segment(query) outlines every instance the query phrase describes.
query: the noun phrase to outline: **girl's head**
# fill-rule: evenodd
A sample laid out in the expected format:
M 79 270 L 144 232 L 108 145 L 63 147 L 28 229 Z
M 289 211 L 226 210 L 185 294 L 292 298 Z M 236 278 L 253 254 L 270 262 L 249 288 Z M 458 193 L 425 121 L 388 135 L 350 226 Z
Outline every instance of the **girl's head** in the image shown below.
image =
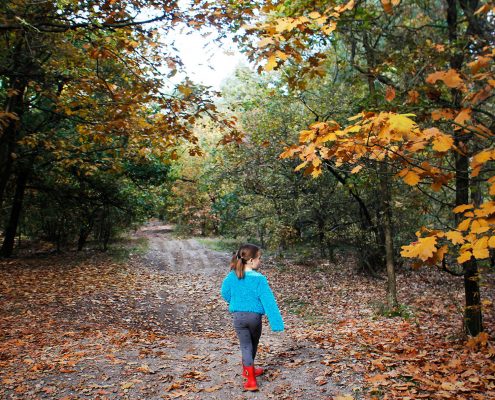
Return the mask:
M 234 270 L 238 278 L 240 279 L 244 278 L 246 266 L 250 267 L 254 270 L 258 268 L 261 255 L 261 250 L 258 246 L 251 244 L 245 244 L 241 245 L 237 252 L 234 252 L 230 265 L 232 270 Z

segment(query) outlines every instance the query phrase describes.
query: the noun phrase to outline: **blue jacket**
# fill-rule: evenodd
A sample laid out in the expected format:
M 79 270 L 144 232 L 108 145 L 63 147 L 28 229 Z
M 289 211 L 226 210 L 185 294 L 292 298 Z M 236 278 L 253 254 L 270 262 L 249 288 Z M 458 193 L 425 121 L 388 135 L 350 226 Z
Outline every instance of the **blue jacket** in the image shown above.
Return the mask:
M 246 271 L 244 279 L 239 279 L 233 270 L 226 277 L 222 283 L 221 292 L 222 296 L 229 304 L 229 311 L 234 312 L 238 311 L 253 312 L 267 315 L 272 331 L 284 331 L 284 324 L 274 296 L 266 277 L 257 271 Z

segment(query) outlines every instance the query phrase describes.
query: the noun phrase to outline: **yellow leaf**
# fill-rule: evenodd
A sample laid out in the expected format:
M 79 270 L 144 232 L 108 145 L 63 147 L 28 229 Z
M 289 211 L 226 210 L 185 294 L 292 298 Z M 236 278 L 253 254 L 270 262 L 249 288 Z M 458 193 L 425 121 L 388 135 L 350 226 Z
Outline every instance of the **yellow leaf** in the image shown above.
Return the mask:
M 410 170 L 409 169 L 407 173 L 403 178 L 404 182 L 411 186 L 414 186 L 418 184 L 420 180 L 420 176 L 414 172 Z
M 440 135 L 436 136 L 432 143 L 433 144 L 432 149 L 439 152 L 445 152 L 451 149 L 454 144 L 454 140 L 453 139 L 450 135 L 445 135 L 447 134 L 440 133 Z
M 313 19 L 316 19 L 321 17 L 321 14 L 318 12 L 314 11 L 310 13 L 309 12 L 308 16 Z
M 337 136 L 335 132 L 330 132 L 325 135 L 321 137 L 318 139 L 318 143 L 324 143 L 328 141 L 332 141 L 337 140 Z
M 342 13 L 347 10 L 351 10 L 354 8 L 355 4 L 355 0 L 350 0 L 349 2 L 344 5 L 341 5 L 334 8 L 337 13 Z
M 328 35 L 333 32 L 336 28 L 336 24 L 332 22 L 322 27 L 322 32 Z
M 455 213 L 461 213 L 469 209 L 473 209 L 475 207 L 471 204 L 462 204 L 464 205 L 460 205 L 454 208 L 453 211 Z
M 275 53 L 275 55 L 279 58 L 283 60 L 287 60 L 289 56 L 285 53 L 279 50 L 278 49 Z
M 276 57 L 275 54 L 272 54 L 268 59 L 267 63 L 265 64 L 264 68 L 266 71 L 270 71 L 274 69 L 277 65 Z
M 483 150 L 475 155 L 473 158 L 471 165 L 472 167 L 485 164 L 489 160 L 493 159 L 494 155 L 494 151 L 492 150 Z
M 322 130 L 327 128 L 329 126 L 324 122 L 316 122 L 314 123 L 313 123 L 309 126 L 313 129 L 317 129 Z
M 403 135 L 407 135 L 416 128 L 416 124 L 413 120 L 409 118 L 404 114 L 392 114 L 389 118 L 389 128 L 394 131 Z
M 489 257 L 488 242 L 488 237 L 485 236 L 480 238 L 480 239 L 475 241 L 473 248 L 473 256 L 477 259 L 484 259 Z
M 314 178 L 316 178 L 322 174 L 322 171 L 321 166 L 317 166 L 319 167 L 314 167 L 311 172 L 311 176 Z
M 315 138 L 316 135 L 314 130 L 304 130 L 300 132 L 299 141 L 301 143 L 303 143 L 311 141 Z
M 488 245 L 490 248 L 495 248 L 495 236 L 492 236 L 489 238 Z
M 257 43 L 257 47 L 260 48 L 264 47 L 270 44 L 274 43 L 274 39 L 271 37 L 268 37 L 264 38 Z
M 294 145 L 284 149 L 286 150 L 282 153 L 281 153 L 279 157 L 282 158 L 289 158 L 293 157 L 296 153 L 300 152 L 301 150 L 300 146 Z
M 447 239 L 451 241 L 454 244 L 463 244 L 465 240 L 461 232 L 455 231 L 447 231 L 446 234 Z
M 459 224 L 457 228 L 457 230 L 462 231 L 466 231 L 468 229 L 471 222 L 471 218 L 467 218 L 460 223 Z
M 430 237 L 419 238 L 418 241 L 406 246 L 402 246 L 401 254 L 403 257 L 412 258 L 416 257 L 422 259 L 420 260 L 425 261 L 433 256 L 433 254 L 437 251 L 436 244 L 437 239 L 436 236 L 428 236 Z
M 353 121 L 357 119 L 363 118 L 364 114 L 362 113 L 360 113 L 358 114 L 348 118 L 347 120 L 349 121 Z
M 359 165 L 355 167 L 351 170 L 351 174 L 353 174 L 358 172 L 364 167 L 361 165 Z
M 470 260 L 472 256 L 472 253 L 469 251 L 462 251 L 460 256 L 457 259 L 458 263 L 462 264 L 463 263 Z
M 443 260 L 446 253 L 448 253 L 448 247 L 449 246 L 445 245 L 438 249 L 438 250 L 434 255 L 431 260 L 432 261 L 430 262 L 435 264 L 442 261 Z
M 473 222 L 471 226 L 471 233 L 479 234 L 487 231 L 490 229 L 486 220 L 481 218 L 479 219 L 473 220 Z
M 305 166 L 309 163 L 306 161 L 302 163 L 297 166 L 294 170 L 294 171 L 298 171 L 305 167 Z
M 284 19 L 279 19 L 275 28 L 278 33 L 280 33 L 286 31 L 290 32 L 298 23 L 299 22 L 291 18 L 282 18 Z

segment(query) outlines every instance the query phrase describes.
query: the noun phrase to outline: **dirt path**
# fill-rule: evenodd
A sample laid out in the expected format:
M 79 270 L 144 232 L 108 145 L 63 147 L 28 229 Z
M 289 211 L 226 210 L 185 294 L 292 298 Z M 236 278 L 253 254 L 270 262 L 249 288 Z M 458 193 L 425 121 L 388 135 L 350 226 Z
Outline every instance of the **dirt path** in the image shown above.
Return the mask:
M 383 286 L 357 272 L 346 257 L 332 265 L 323 259 L 314 265 L 287 261 L 272 268 L 273 260 L 262 267 L 277 297 L 287 328 L 284 333 L 272 333 L 265 320 L 257 362 L 268 371 L 259 381 L 260 392 L 243 394 L 239 346 L 226 305 L 218 291 L 228 268 L 229 255 L 204 248 L 195 239 L 175 240 L 168 227 L 155 223 L 142 228 L 129 243 L 129 248 L 139 248 L 144 238 L 149 244 L 148 250 L 125 259 L 114 257 L 120 253 L 93 251 L 26 255 L 11 259 L 0 259 L 0 399 L 17 400 L 116 400 L 203 399 L 234 400 L 249 399 L 354 400 L 385 396 L 390 399 L 417 398 L 493 398 L 494 354 L 491 342 L 466 342 L 453 336 L 459 327 L 458 305 L 464 300 L 462 282 L 435 270 L 401 271 L 398 280 L 401 298 L 411 307 L 411 317 L 391 318 L 376 314 L 375 302 L 386 297 Z M 493 292 L 495 278 L 489 276 L 482 297 L 495 303 Z M 486 320 L 489 336 L 493 337 L 493 314 L 487 311 Z
M 274 333 L 269 330 L 268 321 L 264 317 L 264 329 L 259 348 L 258 363 L 267 369 L 267 373 L 259 381 L 260 392 L 254 393 L 242 393 L 242 385 L 239 348 L 226 303 L 219 296 L 220 285 L 228 270 L 229 255 L 207 249 L 194 239 L 180 240 L 173 239 L 169 232 L 169 227 L 155 224 L 144 228 L 138 233 L 149 239 L 149 250 L 144 259 L 144 265 L 168 277 L 171 284 L 158 291 L 163 301 L 159 317 L 170 322 L 169 327 L 176 334 L 172 340 L 174 351 L 170 354 L 175 374 L 182 376 L 198 376 L 198 384 L 194 386 L 200 393 L 192 393 L 185 387 L 170 391 L 170 397 L 179 396 L 190 399 L 330 399 L 338 390 L 321 375 L 322 352 L 308 343 L 299 341 L 291 336 L 291 327 L 302 322 L 294 316 L 283 313 L 287 328 L 284 333 Z
M 239 347 L 227 307 L 219 292 L 222 280 L 228 271 L 229 254 L 209 250 L 193 239 L 178 240 L 173 238 L 169 227 L 156 223 L 148 225 L 135 233 L 135 239 L 146 238 L 150 246 L 144 255 L 134 255 L 126 262 L 117 262 L 108 255 L 96 252 L 56 254 L 0 261 L 0 399 L 18 400 L 45 399 L 73 400 L 88 399 L 100 400 L 216 399 L 220 400 L 261 399 L 332 399 L 350 384 L 340 377 L 338 388 L 329 378 L 335 371 L 329 365 L 329 352 L 324 353 L 316 344 L 297 339 L 298 333 L 307 326 L 295 314 L 291 314 L 283 300 L 279 303 L 287 328 L 284 333 L 272 333 L 265 318 L 257 360 L 268 371 L 259 381 L 260 392 L 242 393 L 241 362 Z M 291 298 L 294 290 L 304 290 L 306 283 L 282 282 L 274 269 L 265 268 L 265 272 L 279 300 Z

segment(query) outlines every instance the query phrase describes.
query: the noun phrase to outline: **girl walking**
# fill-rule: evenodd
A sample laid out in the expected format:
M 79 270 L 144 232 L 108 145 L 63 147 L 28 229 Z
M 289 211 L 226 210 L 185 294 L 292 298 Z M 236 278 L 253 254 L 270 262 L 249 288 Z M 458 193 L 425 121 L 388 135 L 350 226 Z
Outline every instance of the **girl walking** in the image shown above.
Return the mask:
M 222 283 L 221 292 L 222 296 L 229 304 L 229 310 L 233 315 L 233 324 L 239 339 L 242 356 L 243 376 L 248 379 L 244 384 L 244 389 L 250 391 L 258 391 L 256 377 L 264 373 L 263 368 L 255 368 L 254 363 L 258 345 L 262 330 L 262 315 L 266 314 L 272 331 L 284 331 L 284 324 L 274 296 L 266 277 L 257 271 L 260 263 L 261 251 L 259 247 L 251 244 L 243 244 L 234 255 L 231 262 L 231 270 Z

